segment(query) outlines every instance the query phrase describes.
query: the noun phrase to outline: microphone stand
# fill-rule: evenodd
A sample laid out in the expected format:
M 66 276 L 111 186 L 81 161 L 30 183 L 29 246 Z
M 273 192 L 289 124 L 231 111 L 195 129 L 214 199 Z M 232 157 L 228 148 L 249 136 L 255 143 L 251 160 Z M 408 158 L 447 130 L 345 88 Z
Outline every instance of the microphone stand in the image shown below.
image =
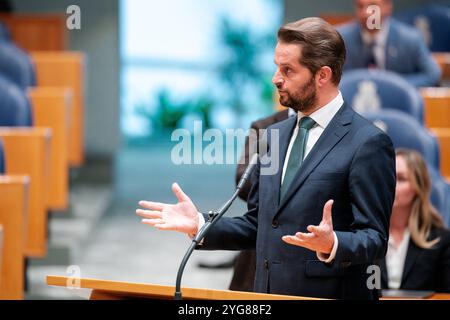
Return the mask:
M 177 275 L 174 299 L 177 300 L 182 300 L 181 285 L 181 279 L 186 265 L 191 255 L 195 249 L 198 244 L 200 244 L 203 239 L 206 235 L 210 229 L 225 213 L 231 205 L 238 195 L 241 189 L 242 188 L 252 172 L 256 164 L 258 156 L 258 153 L 255 153 L 251 159 L 250 162 L 238 184 L 234 193 L 230 199 L 222 205 L 220 209 L 208 212 L 209 218 L 201 228 L 195 237 L 192 241 L 180 264 Z

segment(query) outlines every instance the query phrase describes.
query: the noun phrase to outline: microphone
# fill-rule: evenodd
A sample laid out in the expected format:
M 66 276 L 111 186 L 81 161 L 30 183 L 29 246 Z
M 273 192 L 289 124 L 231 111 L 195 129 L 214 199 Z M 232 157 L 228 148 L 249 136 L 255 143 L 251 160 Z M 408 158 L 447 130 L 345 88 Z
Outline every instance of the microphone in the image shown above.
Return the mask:
M 241 190 L 250 176 L 253 171 L 258 159 L 259 154 L 257 153 L 255 153 L 250 160 L 249 164 L 241 177 L 238 183 L 236 188 L 237 190 Z
M 253 171 L 255 166 L 257 163 L 259 156 L 264 156 L 267 152 L 267 145 L 266 140 L 262 139 L 260 140 L 259 141 L 259 146 L 258 150 L 254 153 L 250 160 L 249 164 L 244 172 L 241 177 L 238 183 L 236 188 L 238 192 L 243 187 Z M 254 149 L 256 143 L 252 144 Z
M 234 193 L 231 198 L 220 207 L 220 209 L 208 212 L 208 219 L 196 235 L 184 256 L 178 270 L 176 281 L 174 300 L 182 300 L 181 285 L 181 279 L 188 260 L 198 244 L 201 243 L 204 238 L 210 229 L 225 213 L 227 211 L 238 195 L 241 189 L 245 184 L 251 175 L 258 161 L 260 155 L 257 151 L 251 158 L 249 164 L 240 179 Z M 267 152 L 267 145 L 265 140 L 259 140 L 259 150 L 262 156 Z

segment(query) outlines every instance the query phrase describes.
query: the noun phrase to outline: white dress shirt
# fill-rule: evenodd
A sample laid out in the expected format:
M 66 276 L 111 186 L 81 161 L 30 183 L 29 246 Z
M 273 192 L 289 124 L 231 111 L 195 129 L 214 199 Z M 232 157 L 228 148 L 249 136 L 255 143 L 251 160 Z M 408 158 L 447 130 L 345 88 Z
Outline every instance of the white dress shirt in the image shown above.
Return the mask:
M 344 101 L 341 92 L 339 91 L 336 97 L 327 104 L 309 115 L 316 123 L 309 131 L 304 157 L 305 159 L 327 126 L 342 106 Z M 291 150 L 298 133 L 298 123 L 305 115 L 299 111 L 297 114 L 297 124 L 291 137 L 284 162 L 282 174 L 282 181 L 283 181 Z M 338 240 L 336 235 L 334 232 L 334 244 L 331 252 L 329 256 L 317 252 L 318 259 L 324 262 L 329 263 L 333 261 L 335 257 L 338 245 Z M 203 215 L 199 213 L 199 224 L 198 231 L 204 225 L 205 221 Z M 193 238 L 194 234 L 189 236 Z
M 400 289 L 402 279 L 404 266 L 408 249 L 410 238 L 410 231 L 406 228 L 404 232 L 403 237 L 399 245 L 396 244 L 392 237 L 389 237 L 387 254 L 386 255 L 386 263 L 388 279 L 388 285 L 389 289 Z
M 382 24 L 381 29 L 374 35 L 370 34 L 368 31 L 364 30 L 361 31 L 362 41 L 367 45 L 374 42 L 373 54 L 376 62 L 379 69 L 386 69 L 385 63 L 386 59 L 386 47 L 387 39 L 389 31 L 389 19 L 387 18 Z
M 318 140 L 328 124 L 338 111 L 343 104 L 343 100 L 341 92 L 339 91 L 338 95 L 331 101 L 326 105 L 309 115 L 316 123 L 309 131 L 304 157 L 306 158 L 312 148 Z M 298 111 L 297 116 L 297 124 L 292 135 L 287 151 L 283 167 L 282 178 L 281 183 L 283 183 L 284 177 L 288 163 L 289 156 L 295 140 L 298 134 L 299 129 L 298 124 L 300 120 L 304 117 L 304 114 Z

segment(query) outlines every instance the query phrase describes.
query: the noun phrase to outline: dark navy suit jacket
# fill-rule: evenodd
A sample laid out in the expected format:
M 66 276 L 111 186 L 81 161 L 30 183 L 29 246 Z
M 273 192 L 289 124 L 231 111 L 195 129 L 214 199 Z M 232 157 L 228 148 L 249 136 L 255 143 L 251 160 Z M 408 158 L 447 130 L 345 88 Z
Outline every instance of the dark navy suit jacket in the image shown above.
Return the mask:
M 367 267 L 385 256 L 387 248 L 389 222 L 395 191 L 395 155 L 392 143 L 389 136 L 344 104 L 328 125 L 304 161 L 286 197 L 279 202 L 280 183 L 284 159 L 297 117 L 292 117 L 269 127 L 269 151 L 260 162 L 252 176 L 252 187 L 248 200 L 248 212 L 243 216 L 231 218 L 221 218 L 205 238 L 201 248 L 209 250 L 223 249 L 228 250 L 256 249 L 257 258 L 255 284 L 255 292 L 329 298 L 370 299 L 379 297 L 377 291 L 368 289 L 366 283 L 369 276 L 366 272 Z M 308 225 L 318 225 L 322 218 L 324 203 L 330 199 L 334 199 L 332 214 L 333 224 L 338 240 L 338 249 L 333 263 L 327 264 L 317 259 L 316 252 L 282 242 L 283 235 L 292 235 L 299 231 L 305 232 Z M 275 154 L 275 147 L 279 147 L 279 169 L 276 174 L 262 175 L 267 158 Z M 271 145 L 270 129 L 279 130 L 279 146 Z

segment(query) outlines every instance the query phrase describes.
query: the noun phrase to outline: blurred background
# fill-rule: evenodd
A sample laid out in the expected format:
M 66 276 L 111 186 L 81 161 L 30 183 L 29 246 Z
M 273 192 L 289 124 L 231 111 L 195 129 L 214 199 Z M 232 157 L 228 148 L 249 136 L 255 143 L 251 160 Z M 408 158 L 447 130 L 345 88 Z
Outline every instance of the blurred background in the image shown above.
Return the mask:
M 171 161 L 171 151 L 178 141 L 171 141 L 171 133 L 178 128 L 194 133 L 194 122 L 201 121 L 203 129 L 248 129 L 253 121 L 274 113 L 278 108 L 271 79 L 275 68 L 273 56 L 278 28 L 286 22 L 310 16 L 320 16 L 335 24 L 352 20 L 354 8 L 353 0 L 302 1 L 296 0 L 175 0 L 159 1 L 137 0 L 0 0 L 0 97 L 0 139 L 4 156 L 0 168 L 4 174 L 0 179 L 0 223 L 3 227 L 0 290 L 0 298 L 51 299 L 84 299 L 89 293 L 46 286 L 46 275 L 73 275 L 80 271 L 82 277 L 173 285 L 179 263 L 189 244 L 188 237 L 170 232 L 163 233 L 141 224 L 135 213 L 138 201 L 144 199 L 168 202 L 176 200 L 170 189 L 172 182 L 177 181 L 202 212 L 215 209 L 232 194 L 235 184 L 236 163 L 177 165 Z M 448 180 L 450 176 L 450 48 L 450 1 L 396 0 L 394 14 L 425 34 L 437 33 L 434 43 L 427 43 L 440 69 L 441 75 L 437 84 L 413 89 L 422 101 L 420 125 L 431 137 L 437 151 L 429 151 L 440 184 L 435 192 L 443 211 L 450 208 Z M 199 263 L 218 263 L 232 259 L 233 252 L 194 252 L 183 279 L 184 286 L 227 289 L 233 272 L 232 268 L 214 269 L 199 268 Z M 437 28 L 431 26 L 432 20 L 414 19 L 436 11 L 445 13 Z M 229 210 L 229 216 L 245 213 L 246 204 L 239 199 Z M 240 146 L 223 149 L 240 155 Z M 13 92 L 11 99 L 4 92 Z M 447 222 L 450 211 L 445 211 Z

